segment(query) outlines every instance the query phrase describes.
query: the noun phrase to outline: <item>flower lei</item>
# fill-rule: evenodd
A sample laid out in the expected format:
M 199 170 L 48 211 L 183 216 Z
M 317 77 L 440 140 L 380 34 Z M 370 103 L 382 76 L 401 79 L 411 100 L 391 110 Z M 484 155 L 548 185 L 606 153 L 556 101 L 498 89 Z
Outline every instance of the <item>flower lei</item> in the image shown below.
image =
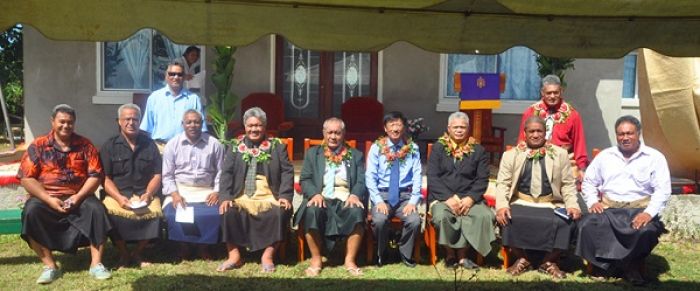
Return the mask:
M 322 145 L 324 152 L 324 156 L 328 162 L 337 166 L 340 166 L 343 161 L 348 161 L 352 159 L 352 154 L 350 150 L 347 149 L 350 147 L 347 143 L 344 143 L 341 151 L 337 154 L 332 150 L 328 146 L 325 142 Z
M 560 124 L 566 122 L 571 113 L 574 109 L 571 105 L 564 101 L 562 102 L 557 110 L 552 116 L 554 122 Z M 534 115 L 539 117 L 545 120 L 548 114 L 548 109 L 546 104 L 542 101 L 539 101 L 532 105 L 534 111 Z
M 449 156 L 451 156 L 457 160 L 461 160 L 464 156 L 464 155 L 468 156 L 474 152 L 474 145 L 477 143 L 473 137 L 469 137 L 468 141 L 460 146 L 449 137 L 448 133 L 444 133 L 437 141 L 444 146 L 445 153 Z
M 234 139 L 230 142 L 232 145 L 232 150 L 235 154 L 237 152 L 241 154 L 243 161 L 247 163 L 250 162 L 253 157 L 255 157 L 257 162 L 261 162 L 264 163 L 269 161 L 271 157 L 270 152 L 275 146 L 280 144 L 283 142 L 278 138 L 269 138 L 261 142 L 259 148 L 250 148 L 245 144 L 244 140 L 245 136 L 241 135 Z
M 533 159 L 538 160 L 548 155 L 554 160 L 554 149 L 552 144 L 548 142 L 545 143 L 545 145 L 537 149 L 532 149 L 527 147 L 526 141 L 522 141 L 517 145 L 517 149 L 522 152 L 525 152 L 527 159 Z
M 404 162 L 407 155 L 415 153 L 415 149 L 413 146 L 414 144 L 411 138 L 407 139 L 405 144 L 396 152 L 392 152 L 390 147 L 387 145 L 388 137 L 384 136 L 379 138 L 374 143 L 377 144 L 379 152 L 380 153 L 385 156 L 387 164 L 390 168 L 394 160 L 399 159 L 400 163 Z

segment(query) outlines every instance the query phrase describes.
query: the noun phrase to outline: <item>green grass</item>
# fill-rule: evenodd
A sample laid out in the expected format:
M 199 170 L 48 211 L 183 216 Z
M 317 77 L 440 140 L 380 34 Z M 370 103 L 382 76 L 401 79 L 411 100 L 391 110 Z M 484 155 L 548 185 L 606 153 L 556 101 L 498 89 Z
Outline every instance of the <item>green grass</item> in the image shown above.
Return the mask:
M 156 263 L 152 266 L 142 269 L 124 269 L 113 272 L 113 279 L 106 281 L 95 281 L 88 276 L 89 252 L 85 249 L 79 251 L 77 255 L 56 254 L 64 274 L 59 280 L 47 286 L 38 286 L 34 282 L 40 271 L 41 265 L 35 255 L 17 235 L 1 235 L 0 241 L 0 290 L 56 289 L 63 290 L 179 290 L 224 289 L 237 290 L 446 290 L 484 290 L 625 290 L 633 287 L 619 280 L 596 282 L 583 275 L 580 260 L 570 255 L 562 260 L 562 267 L 570 273 L 568 278 L 559 282 L 552 281 L 548 276 L 535 272 L 528 272 L 517 278 L 512 278 L 499 268 L 500 260 L 494 253 L 487 258 L 487 266 L 477 271 L 455 271 L 438 266 L 420 265 L 413 270 L 394 263 L 381 268 L 359 262 L 365 274 L 359 278 L 353 278 L 343 270 L 340 253 L 335 251 L 319 277 L 312 279 L 303 277 L 303 271 L 308 265 L 308 261 L 296 265 L 293 246 L 288 246 L 288 258 L 277 266 L 278 271 L 273 274 L 262 274 L 258 263 L 259 253 L 247 254 L 245 258 L 247 262 L 241 269 L 220 273 L 214 271 L 219 261 L 207 261 L 197 260 L 178 263 L 175 258 L 176 246 L 170 243 L 161 243 L 147 250 L 146 257 Z M 679 290 L 700 290 L 700 247 L 695 243 L 662 242 L 647 261 L 647 273 L 655 280 L 646 289 Z M 117 258 L 116 251 L 109 245 L 103 262 L 109 267 L 115 265 Z M 223 250 L 219 250 L 219 257 L 223 257 Z

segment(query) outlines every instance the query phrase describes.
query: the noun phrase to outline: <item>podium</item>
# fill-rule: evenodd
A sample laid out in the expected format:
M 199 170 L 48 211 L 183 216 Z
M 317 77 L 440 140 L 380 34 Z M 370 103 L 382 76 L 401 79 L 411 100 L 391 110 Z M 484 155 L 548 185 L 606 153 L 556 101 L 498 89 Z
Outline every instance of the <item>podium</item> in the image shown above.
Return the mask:
M 492 121 L 493 114 L 491 109 L 500 107 L 500 93 L 504 91 L 505 87 L 505 74 L 500 74 L 460 73 L 456 73 L 454 77 L 455 83 L 455 90 L 460 93 L 460 110 L 468 115 L 470 119 L 470 133 L 490 154 L 490 163 L 496 163 L 500 161 L 500 157 L 505 150 L 504 141 L 505 128 L 493 126 Z

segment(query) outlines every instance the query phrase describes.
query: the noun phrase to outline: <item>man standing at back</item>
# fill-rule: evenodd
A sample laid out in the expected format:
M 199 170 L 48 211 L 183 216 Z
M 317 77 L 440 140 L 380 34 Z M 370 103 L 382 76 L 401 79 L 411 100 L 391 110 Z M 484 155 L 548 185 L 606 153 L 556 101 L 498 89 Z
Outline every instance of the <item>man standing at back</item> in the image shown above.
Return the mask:
M 204 109 L 198 96 L 183 87 L 184 75 L 185 73 L 183 64 L 177 62 L 173 62 L 168 65 L 165 76 L 166 86 L 154 92 L 149 96 L 140 129 L 149 132 L 152 138 L 161 148 L 170 139 L 183 132 L 181 121 L 182 117 L 187 110 L 193 109 L 204 115 Z M 207 132 L 206 124 L 203 124 L 203 131 Z
M 530 106 L 523 113 L 518 141 L 522 141 L 526 139 L 524 129 L 526 120 L 532 116 L 537 116 L 544 120 L 546 126 L 545 139 L 551 143 L 564 149 L 569 153 L 569 158 L 574 161 L 577 168 L 573 171 L 576 179 L 581 180 L 588 164 L 587 152 L 582 120 L 580 114 L 573 107 L 570 103 L 564 101 L 562 97 L 562 87 L 560 78 L 554 75 L 547 75 L 542 79 L 541 96 L 541 100 Z

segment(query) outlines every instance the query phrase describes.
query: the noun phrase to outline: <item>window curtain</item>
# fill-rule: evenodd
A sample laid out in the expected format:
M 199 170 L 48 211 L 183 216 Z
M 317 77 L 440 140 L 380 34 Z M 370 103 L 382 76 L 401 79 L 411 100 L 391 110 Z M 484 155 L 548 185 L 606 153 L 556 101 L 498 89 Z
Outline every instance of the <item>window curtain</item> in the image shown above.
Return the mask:
M 163 41 L 166 52 L 170 61 L 176 60 L 182 56 L 187 47 L 187 46 L 183 45 L 179 45 L 174 43 L 165 37 L 163 37 Z
M 506 82 L 505 92 L 501 94 L 501 99 L 518 100 L 536 100 L 540 98 L 539 94 L 540 78 L 538 74 L 536 61 L 537 53 L 526 47 L 514 47 L 498 55 L 499 61 L 499 72 L 505 74 Z
M 121 52 L 121 54 L 124 60 L 128 71 L 133 79 L 134 89 L 148 89 L 148 84 L 146 72 L 148 67 L 151 35 L 150 30 L 140 30 L 124 42 L 124 46 Z

